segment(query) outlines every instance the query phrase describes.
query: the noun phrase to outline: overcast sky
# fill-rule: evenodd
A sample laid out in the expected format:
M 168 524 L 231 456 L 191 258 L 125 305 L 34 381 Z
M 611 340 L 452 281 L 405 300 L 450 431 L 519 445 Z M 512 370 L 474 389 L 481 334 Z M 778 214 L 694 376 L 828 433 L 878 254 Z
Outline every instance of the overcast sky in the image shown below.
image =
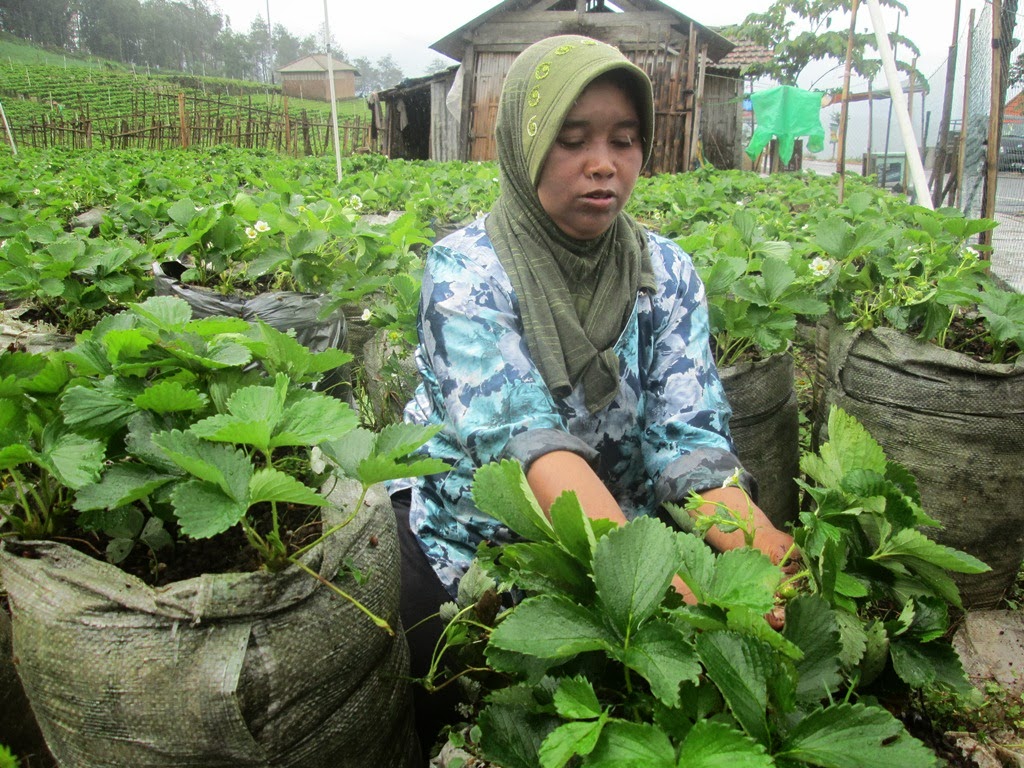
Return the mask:
M 374 2 L 358 2 L 354 0 L 327 0 L 328 19 L 333 36 L 350 58 L 366 57 L 372 60 L 391 54 L 407 76 L 419 76 L 440 55 L 428 48 L 431 44 L 498 4 L 496 0 L 445 0 L 441 2 L 425 2 L 421 0 L 378 0 Z M 921 50 L 919 69 L 929 75 L 944 65 L 952 38 L 955 0 L 903 0 L 909 12 L 900 22 L 900 31 L 915 42 Z M 316 31 L 324 20 L 324 0 L 210 0 L 229 18 L 233 29 L 245 32 L 256 15 L 266 18 L 268 7 L 272 25 L 282 24 L 299 38 Z M 748 13 L 766 10 L 771 0 L 722 0 L 712 3 L 689 0 L 666 0 L 666 4 L 708 26 L 716 26 L 740 22 Z M 985 0 L 962 0 L 961 33 L 967 28 L 969 9 L 980 9 Z M 841 85 L 841 68 L 814 86 L 821 88 Z M 868 8 L 862 0 L 858 28 L 869 28 Z M 885 10 L 884 15 L 889 32 L 895 31 L 896 12 Z M 833 24 L 844 31 L 848 27 L 848 19 L 837 18 Z M 802 87 L 811 87 L 811 82 L 800 82 Z

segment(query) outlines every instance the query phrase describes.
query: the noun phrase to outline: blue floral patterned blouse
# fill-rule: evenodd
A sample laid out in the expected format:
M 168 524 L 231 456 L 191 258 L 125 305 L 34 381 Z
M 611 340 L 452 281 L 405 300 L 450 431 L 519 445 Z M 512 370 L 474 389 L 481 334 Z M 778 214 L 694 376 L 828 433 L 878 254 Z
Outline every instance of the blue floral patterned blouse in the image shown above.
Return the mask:
M 657 294 L 639 293 L 634 311 L 615 347 L 622 363 L 619 395 L 603 410 L 590 415 L 580 386 L 564 401 L 553 397 L 528 354 L 518 302 L 509 279 L 491 245 L 482 219 L 436 243 L 427 256 L 422 292 L 417 363 L 422 379 L 404 414 L 407 421 L 444 427 L 420 452 L 448 461 L 451 471 L 393 485 L 391 491 L 412 486 L 410 522 L 440 580 L 453 595 L 481 540 L 503 543 L 510 540 L 510 532 L 474 506 L 470 491 L 475 468 L 499 459 L 519 459 L 527 468 L 532 460 L 553 450 L 568 450 L 587 458 L 629 518 L 654 512 L 662 502 L 683 500 L 690 491 L 719 487 L 739 471 L 742 485 L 750 482 L 734 453 L 728 430 L 730 411 L 710 352 L 704 288 L 688 256 L 671 240 L 649 233 L 649 248 L 659 288 Z

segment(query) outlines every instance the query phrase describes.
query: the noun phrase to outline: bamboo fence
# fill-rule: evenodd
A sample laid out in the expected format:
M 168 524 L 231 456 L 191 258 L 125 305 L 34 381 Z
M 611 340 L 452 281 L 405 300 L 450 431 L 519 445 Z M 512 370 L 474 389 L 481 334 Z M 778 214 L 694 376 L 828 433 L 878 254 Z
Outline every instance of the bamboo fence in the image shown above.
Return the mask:
M 18 146 L 41 148 L 59 147 L 161 150 L 194 146 L 207 147 L 222 145 L 253 149 L 268 149 L 295 155 L 319 155 L 333 152 L 331 124 L 320 116 L 310 116 L 304 108 L 295 115 L 289 113 L 287 97 L 283 97 L 279 108 L 253 104 L 250 96 L 247 104 L 227 97 L 152 92 L 132 100 L 132 109 L 127 116 L 93 117 L 87 104 L 74 116 L 52 115 L 12 123 L 11 129 Z M 370 147 L 370 120 L 357 117 L 339 122 L 339 142 L 343 155 Z

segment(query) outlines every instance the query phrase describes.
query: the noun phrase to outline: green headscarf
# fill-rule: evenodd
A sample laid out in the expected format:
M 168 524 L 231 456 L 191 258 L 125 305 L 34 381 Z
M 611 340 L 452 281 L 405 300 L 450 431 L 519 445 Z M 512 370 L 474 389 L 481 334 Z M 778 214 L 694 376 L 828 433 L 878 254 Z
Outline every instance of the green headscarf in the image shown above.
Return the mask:
M 623 211 L 604 234 L 593 240 L 579 241 L 564 233 L 542 207 L 536 188 L 545 159 L 575 101 L 591 81 L 610 70 L 624 70 L 631 76 L 633 96 L 639 99 L 645 165 L 652 150 L 654 117 L 652 88 L 648 76 L 612 46 L 582 36 L 564 35 L 545 39 L 529 47 L 513 62 L 502 89 L 496 127 L 501 193 L 487 221 L 487 232 L 519 298 L 528 349 L 551 392 L 563 398 L 582 380 L 587 409 L 593 413 L 609 405 L 619 388 L 619 360 L 613 349 L 632 311 L 639 289 L 656 289 L 644 229 Z

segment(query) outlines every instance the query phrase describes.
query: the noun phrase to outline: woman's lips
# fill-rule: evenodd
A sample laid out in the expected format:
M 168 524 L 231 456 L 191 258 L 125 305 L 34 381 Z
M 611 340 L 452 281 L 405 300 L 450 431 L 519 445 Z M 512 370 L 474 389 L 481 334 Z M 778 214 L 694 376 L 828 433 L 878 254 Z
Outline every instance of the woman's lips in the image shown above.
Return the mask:
M 613 192 L 606 190 L 597 190 L 587 193 L 582 196 L 583 203 L 589 207 L 604 209 L 614 206 L 617 197 Z

